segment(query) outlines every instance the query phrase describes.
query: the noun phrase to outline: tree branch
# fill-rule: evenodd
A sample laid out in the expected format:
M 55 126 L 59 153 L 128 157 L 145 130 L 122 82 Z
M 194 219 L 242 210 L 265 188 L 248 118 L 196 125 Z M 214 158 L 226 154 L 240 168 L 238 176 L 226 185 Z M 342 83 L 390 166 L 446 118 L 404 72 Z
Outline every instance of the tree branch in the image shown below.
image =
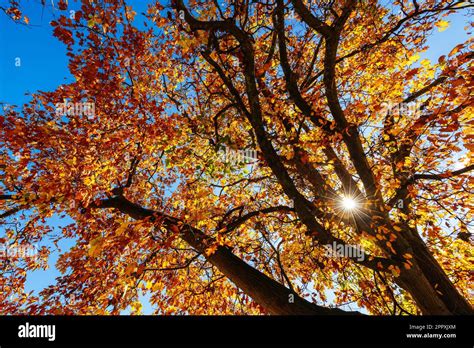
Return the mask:
M 212 238 L 206 235 L 201 231 L 173 217 L 163 213 L 144 208 L 127 200 L 122 195 L 91 204 L 90 208 L 114 208 L 127 215 L 139 220 L 148 218 L 152 221 L 159 219 L 164 226 L 177 233 L 182 239 L 199 252 L 204 254 L 207 261 L 219 269 L 226 277 L 263 307 L 271 314 L 289 315 L 300 314 L 338 315 L 345 314 L 361 314 L 357 312 L 348 312 L 337 309 L 322 307 L 309 302 L 299 296 L 278 282 L 252 267 L 231 252 L 227 247 L 219 246 L 214 253 L 207 255 L 206 250 L 210 244 L 214 242 Z M 293 295 L 294 302 L 288 300 Z

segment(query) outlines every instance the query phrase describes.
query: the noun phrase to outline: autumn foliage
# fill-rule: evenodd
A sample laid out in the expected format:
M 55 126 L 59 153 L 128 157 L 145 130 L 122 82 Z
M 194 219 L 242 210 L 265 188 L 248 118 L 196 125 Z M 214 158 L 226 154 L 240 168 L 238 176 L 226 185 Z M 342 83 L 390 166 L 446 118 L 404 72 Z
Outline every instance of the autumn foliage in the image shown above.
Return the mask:
M 55 37 L 67 46 L 70 71 L 76 81 L 51 91 L 36 92 L 22 108 L 7 108 L 0 114 L 1 130 L 0 215 L 3 232 L 0 242 L 10 245 L 44 243 L 36 259 L 0 259 L 0 307 L 3 313 L 57 314 L 118 314 L 127 308 L 139 314 L 145 293 L 158 314 L 351 314 L 346 304 L 370 314 L 472 314 L 471 242 L 469 229 L 473 227 L 473 164 L 472 40 L 449 48 L 436 62 L 421 58 L 431 34 L 447 28 L 449 14 L 466 11 L 469 2 L 432 0 L 379 2 L 374 0 L 246 1 L 174 0 L 170 3 L 151 2 L 146 13 L 135 13 L 134 8 L 119 0 L 85 1 L 72 19 L 65 5 L 57 10 L 65 13 L 50 25 Z M 36 297 L 23 291 L 29 271 L 45 267 L 56 242 L 65 238 L 75 240 L 72 249 L 62 251 L 56 265 L 63 275 Z M 338 245 L 363 251 L 363 257 L 328 255 L 327 245 Z M 221 155 L 227 148 L 235 151 L 256 150 L 257 159 L 234 161 Z M 93 116 L 74 108 L 57 112 L 60 104 L 94 103 Z M 74 221 L 58 231 L 50 226 L 48 217 L 69 217 Z M 344 198 L 353 200 L 350 210 L 341 204 Z M 19 8 L 5 10 L 20 18 Z

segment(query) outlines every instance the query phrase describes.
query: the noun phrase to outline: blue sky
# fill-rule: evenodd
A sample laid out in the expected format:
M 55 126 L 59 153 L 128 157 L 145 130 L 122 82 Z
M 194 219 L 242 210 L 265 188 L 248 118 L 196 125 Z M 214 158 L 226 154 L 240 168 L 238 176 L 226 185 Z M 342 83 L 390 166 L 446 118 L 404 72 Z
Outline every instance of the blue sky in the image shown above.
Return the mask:
M 60 16 L 60 11 L 53 9 L 50 3 L 43 9 L 40 0 L 27 0 L 22 2 L 22 8 L 24 12 L 30 19 L 30 25 L 20 25 L 7 18 L 4 14 L 0 12 L 0 102 L 17 105 L 27 102 L 29 98 L 25 93 L 33 93 L 39 90 L 48 91 L 53 90 L 62 83 L 72 82 L 72 78 L 68 70 L 65 46 L 52 36 L 52 28 L 48 22 Z M 421 56 L 436 61 L 440 55 L 446 54 L 457 44 L 466 40 L 467 36 L 463 28 L 468 22 L 466 15 L 457 14 L 449 17 L 451 25 L 445 32 L 435 32 L 429 41 L 431 48 Z M 51 255 L 49 270 L 31 272 L 27 284 L 27 291 L 39 291 L 49 284 L 54 283 L 54 278 L 60 275 L 54 266 L 59 254 L 56 250 Z M 130 1 L 126 3 L 136 9 L 137 14 L 145 10 L 147 1 L 143 0 Z M 68 224 L 72 221 L 66 218 L 62 220 L 57 217 L 53 217 L 48 220 L 49 225 L 58 228 L 62 225 Z M 67 249 L 74 243 L 68 239 L 59 244 L 63 251 Z M 79 9 L 77 2 L 69 0 L 69 9 Z M 151 313 L 151 308 L 144 300 L 144 313 Z M 14 64 L 19 62 L 20 66 Z

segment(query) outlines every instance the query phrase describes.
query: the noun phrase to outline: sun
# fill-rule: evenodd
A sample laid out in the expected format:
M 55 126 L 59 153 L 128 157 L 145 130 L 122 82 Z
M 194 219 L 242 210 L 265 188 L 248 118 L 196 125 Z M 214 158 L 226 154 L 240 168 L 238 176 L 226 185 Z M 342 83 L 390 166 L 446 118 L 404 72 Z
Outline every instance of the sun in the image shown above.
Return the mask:
M 353 210 L 357 208 L 357 203 L 353 198 L 346 196 L 342 199 L 342 206 L 344 209 L 348 211 Z

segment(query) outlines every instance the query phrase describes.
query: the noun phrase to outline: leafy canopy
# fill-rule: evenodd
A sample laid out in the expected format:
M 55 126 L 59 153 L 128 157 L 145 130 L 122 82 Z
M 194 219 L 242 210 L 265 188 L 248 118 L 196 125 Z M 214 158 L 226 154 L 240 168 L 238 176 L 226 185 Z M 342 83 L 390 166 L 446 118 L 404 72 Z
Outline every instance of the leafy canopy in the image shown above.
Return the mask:
M 0 302 L 3 313 L 116 314 L 130 306 L 134 314 L 141 312 L 140 294 L 149 294 L 156 313 L 209 314 L 287 313 L 278 291 L 295 294 L 299 300 L 325 307 L 352 303 L 372 314 L 447 313 L 472 310 L 467 301 L 471 249 L 468 236 L 472 223 L 472 182 L 470 159 L 474 150 L 472 108 L 472 40 L 449 48 L 436 62 L 421 58 L 430 36 L 450 25 L 446 16 L 472 6 L 462 1 L 281 1 L 196 1 L 150 2 L 147 12 L 141 15 L 123 1 L 84 1 L 72 19 L 65 1 L 59 3 L 60 18 L 50 23 L 55 37 L 66 45 L 73 83 L 32 95 L 32 101 L 20 108 L 6 108 L 1 115 L 1 213 L 4 232 L 0 241 L 12 247 L 50 241 L 35 258 L 1 259 Z M 28 272 L 45 267 L 56 242 L 64 238 L 72 238 L 76 245 L 61 254 L 56 266 L 63 274 L 37 297 L 23 292 Z M 363 257 L 329 255 L 327 245 L 333 243 L 363 252 Z M 47 217 L 69 216 L 74 222 L 57 231 L 47 225 Z M 15 0 L 1 8 L 16 20 L 22 20 L 21 6 Z M 243 151 L 256 150 L 257 158 L 238 157 Z M 92 104 L 92 115 L 75 106 Z

